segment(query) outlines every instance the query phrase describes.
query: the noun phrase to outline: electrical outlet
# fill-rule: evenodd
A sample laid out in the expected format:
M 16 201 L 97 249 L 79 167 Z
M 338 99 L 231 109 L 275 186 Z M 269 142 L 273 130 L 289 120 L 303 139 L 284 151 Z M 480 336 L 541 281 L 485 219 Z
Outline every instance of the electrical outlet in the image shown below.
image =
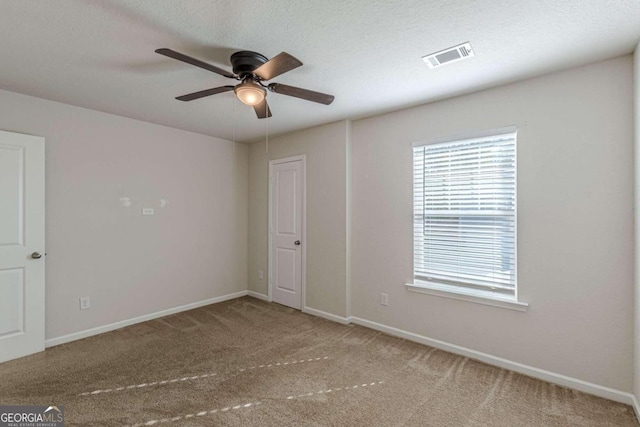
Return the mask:
M 142 211 L 142 215 L 146 216 L 149 215 L 154 215 L 154 209 L 152 208 L 143 208 Z
M 383 306 L 388 306 L 388 294 L 384 293 L 381 293 L 380 297 L 380 304 Z
M 90 297 L 81 297 L 79 298 L 80 304 L 80 310 L 90 309 Z
M 263 280 L 264 276 L 263 271 L 261 270 L 258 271 L 258 276 L 259 280 Z

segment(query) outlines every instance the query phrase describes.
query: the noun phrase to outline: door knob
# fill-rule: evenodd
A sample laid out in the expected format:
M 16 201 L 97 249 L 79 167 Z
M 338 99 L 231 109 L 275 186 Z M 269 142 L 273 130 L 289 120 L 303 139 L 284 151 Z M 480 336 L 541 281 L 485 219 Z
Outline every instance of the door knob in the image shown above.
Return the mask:
M 39 259 L 43 256 L 42 255 L 40 252 L 34 252 L 31 254 L 31 258 L 35 259 Z
M 293 243 L 297 246 L 299 246 L 301 244 L 300 240 L 297 240 Z

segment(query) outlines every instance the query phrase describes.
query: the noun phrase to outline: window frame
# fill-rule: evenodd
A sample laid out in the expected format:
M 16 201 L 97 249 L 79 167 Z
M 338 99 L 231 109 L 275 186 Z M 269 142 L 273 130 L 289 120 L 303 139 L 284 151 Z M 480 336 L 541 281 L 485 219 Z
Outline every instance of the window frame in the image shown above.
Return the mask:
M 525 312 L 528 308 L 528 304 L 520 301 L 518 296 L 519 292 L 518 277 L 518 194 L 518 128 L 513 126 L 477 132 L 433 139 L 426 141 L 414 142 L 411 147 L 412 166 L 411 171 L 412 197 L 411 201 L 412 217 L 412 283 L 405 283 L 406 288 L 410 291 L 482 304 L 502 308 Z M 415 265 L 415 198 L 415 192 L 414 147 L 456 142 L 473 139 L 479 139 L 499 136 L 506 134 L 513 134 L 514 140 L 514 162 L 515 180 L 514 189 L 515 199 L 513 244 L 514 242 L 514 290 L 513 295 L 497 293 L 481 289 L 475 289 L 461 285 L 440 283 L 436 280 L 430 281 L 416 278 Z

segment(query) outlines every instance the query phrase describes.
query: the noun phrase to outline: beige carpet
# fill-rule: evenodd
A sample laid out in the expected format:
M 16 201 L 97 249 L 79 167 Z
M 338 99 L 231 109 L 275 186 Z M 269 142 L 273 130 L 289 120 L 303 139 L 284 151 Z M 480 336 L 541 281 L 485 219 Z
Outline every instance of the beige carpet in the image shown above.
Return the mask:
M 43 353 L 0 365 L 0 404 L 55 404 L 64 406 L 67 425 L 117 426 L 121 425 L 242 426 L 638 426 L 631 407 L 564 388 L 357 326 L 343 326 L 280 306 L 246 297 L 151 321 L 50 349 Z

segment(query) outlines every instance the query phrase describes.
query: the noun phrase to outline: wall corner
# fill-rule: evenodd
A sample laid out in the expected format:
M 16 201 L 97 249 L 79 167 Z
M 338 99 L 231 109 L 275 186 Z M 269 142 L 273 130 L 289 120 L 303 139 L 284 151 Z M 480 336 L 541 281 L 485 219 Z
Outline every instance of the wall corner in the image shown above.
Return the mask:
M 633 71 L 634 93 L 633 99 L 634 141 L 634 241 L 634 308 L 633 347 L 634 351 L 633 360 L 633 390 L 636 401 L 636 411 L 638 411 L 637 402 L 640 401 L 640 261 L 638 248 L 640 248 L 640 40 L 634 51 Z
M 345 120 L 345 164 L 346 169 L 345 173 L 346 197 L 345 205 L 346 209 L 346 279 L 346 317 L 351 318 L 351 302 L 352 286 L 351 281 L 352 277 L 351 273 L 352 267 L 351 255 L 352 249 L 351 241 L 352 209 L 352 126 L 352 120 Z

